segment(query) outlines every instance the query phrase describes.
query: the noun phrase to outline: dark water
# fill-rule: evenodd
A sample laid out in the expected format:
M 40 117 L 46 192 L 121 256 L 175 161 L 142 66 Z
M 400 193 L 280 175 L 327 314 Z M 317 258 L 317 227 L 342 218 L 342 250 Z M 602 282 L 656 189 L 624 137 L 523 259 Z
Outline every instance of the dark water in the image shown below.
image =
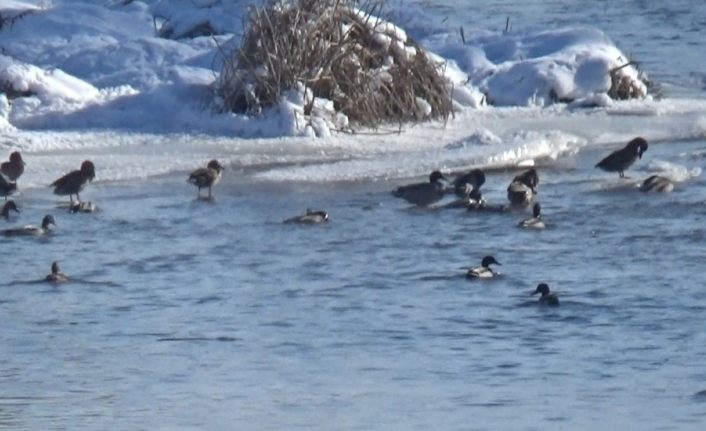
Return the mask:
M 706 404 L 698 393 L 706 389 L 703 254 L 706 191 L 701 175 L 678 184 L 673 194 L 651 195 L 637 192 L 633 182 L 647 176 L 656 159 L 691 168 L 704 168 L 706 141 L 654 144 L 624 180 L 591 168 L 607 149 L 587 149 L 574 156 L 540 164 L 540 195 L 548 228 L 541 232 L 522 231 L 515 226 L 527 213 L 469 214 L 459 210 L 412 210 L 388 193 L 397 182 L 311 183 L 257 183 L 233 169 L 216 188 L 216 202 L 198 201 L 182 173 L 144 181 L 93 185 L 82 196 L 97 203 L 102 212 L 71 215 L 55 208 L 57 201 L 46 189 L 29 189 L 19 196 L 22 222 L 38 222 L 48 210 L 56 216 L 58 227 L 49 239 L 21 238 L 4 240 L 0 308 L 4 326 L 0 334 L 0 427 L 10 429 L 575 429 L 699 429 L 706 422 Z M 491 253 L 502 263 L 499 280 L 466 281 L 465 269 Z M 320 226 L 285 225 L 280 222 L 310 206 L 330 212 L 331 222 Z M 563 301 L 558 309 L 539 308 L 528 293 L 541 281 L 547 282 Z M 502 204 L 506 185 L 516 172 L 489 172 L 486 198 Z M 74 280 L 59 287 L 39 282 L 55 259 Z

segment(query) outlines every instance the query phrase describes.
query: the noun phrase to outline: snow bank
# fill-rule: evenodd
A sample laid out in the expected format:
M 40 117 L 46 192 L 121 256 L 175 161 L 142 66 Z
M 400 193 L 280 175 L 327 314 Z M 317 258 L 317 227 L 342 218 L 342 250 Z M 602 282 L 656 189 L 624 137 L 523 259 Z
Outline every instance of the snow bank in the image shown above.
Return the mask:
M 306 136 L 328 136 L 333 130 L 344 128 L 348 120 L 334 110 L 329 99 L 314 100 L 313 112 L 305 119 L 304 103 L 311 102 L 306 89 L 294 88 L 283 96 L 279 104 L 254 117 L 218 112 L 213 86 L 221 69 L 222 53 L 237 45 L 240 37 L 245 2 L 232 0 L 190 0 L 111 2 L 98 2 L 86 0 L 14 0 L 0 2 L 0 14 L 18 18 L 0 31 L 3 55 L 0 59 L 0 81 L 13 91 L 0 101 L 0 128 L 13 126 L 23 129 L 66 129 L 105 128 L 154 133 L 195 131 L 243 137 Z M 544 106 L 556 101 L 573 101 L 571 107 L 610 105 L 612 101 L 606 95 L 611 84 L 610 71 L 626 62 L 625 56 L 599 30 L 583 28 L 524 34 L 466 31 L 466 44 L 461 43 L 457 34 L 440 34 L 421 40 L 430 58 L 444 64 L 443 73 L 453 91 L 453 107 L 456 112 L 483 106 L 486 99 L 495 105 Z M 415 55 L 404 46 L 392 46 L 395 40 L 406 40 L 408 32 L 389 22 L 380 19 L 377 23 L 379 44 L 391 43 L 390 50 L 405 50 L 405 55 Z M 631 66 L 620 70 L 620 76 L 640 84 L 636 70 Z M 206 27 L 220 36 L 184 37 Z M 415 100 L 420 116 L 428 111 L 428 100 Z
M 575 102 L 575 106 L 588 105 L 592 106 L 610 104 L 610 99 L 606 97 L 612 86 L 611 71 L 615 71 L 615 79 L 623 79 L 636 87 L 640 97 L 647 96 L 647 89 L 633 65 L 616 70 L 628 62 L 627 58 L 600 30 L 589 28 L 569 28 L 529 34 L 504 33 L 482 31 L 466 32 L 466 43 L 462 43 L 459 35 L 443 34 L 430 37 L 422 41 L 432 50 L 445 57 L 470 76 L 470 81 L 487 95 L 489 103 L 500 106 L 545 106 L 557 102 Z

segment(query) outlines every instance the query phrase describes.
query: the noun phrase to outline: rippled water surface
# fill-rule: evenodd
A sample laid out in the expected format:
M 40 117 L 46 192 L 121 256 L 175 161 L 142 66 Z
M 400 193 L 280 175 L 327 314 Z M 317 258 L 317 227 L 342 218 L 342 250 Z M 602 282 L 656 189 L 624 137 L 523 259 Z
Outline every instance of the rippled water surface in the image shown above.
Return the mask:
M 49 189 L 38 185 L 69 158 L 151 156 L 162 167 L 174 154 L 156 145 L 34 154 L 26 179 L 33 185 L 15 197 L 23 211 L 12 224 L 0 220 L 0 228 L 40 222 L 44 214 L 53 213 L 58 225 L 55 234 L 45 239 L 11 238 L 0 241 L 0 430 L 282 430 L 706 429 L 706 277 L 703 275 L 706 203 L 706 144 L 697 113 L 670 112 L 676 125 L 659 112 L 609 112 L 544 117 L 542 111 L 518 111 L 519 129 L 590 130 L 599 142 L 558 151 L 554 159 L 538 160 L 540 199 L 548 228 L 540 233 L 517 229 L 528 211 L 501 214 L 410 208 L 389 191 L 400 184 L 423 179 L 375 180 L 398 154 L 361 150 L 360 155 L 332 154 L 333 161 L 351 159 L 352 171 L 368 179 L 342 182 L 324 178 L 346 178 L 347 164 L 329 164 L 324 149 L 303 146 L 301 161 L 295 152 L 282 155 L 284 169 L 267 171 L 280 162 L 275 144 L 266 165 L 229 164 L 214 201 L 195 200 L 195 190 L 185 182 L 189 154 L 173 164 L 181 171 L 145 179 L 91 184 L 82 195 L 102 210 L 94 214 L 68 214 Z M 451 1 L 420 2 L 436 21 L 501 29 L 508 15 L 515 30 L 590 24 L 604 30 L 623 49 L 645 64 L 645 69 L 662 82 L 669 97 L 704 97 L 704 69 L 701 50 L 705 15 L 702 2 L 497 1 L 450 9 Z M 643 134 L 635 124 L 653 125 L 648 132 L 660 136 L 681 135 L 672 133 L 685 123 L 684 141 L 670 138 L 652 141 L 647 154 L 628 171 L 629 180 L 592 167 L 613 148 L 610 136 Z M 683 179 L 672 194 L 641 194 L 634 186 L 643 178 L 660 171 Z M 517 171 L 489 170 L 484 194 L 491 203 L 505 203 L 505 188 Z M 500 278 L 471 282 L 463 277 L 486 253 L 502 262 Z M 281 224 L 308 207 L 327 209 L 332 220 L 326 226 Z M 529 295 L 538 282 L 546 281 L 561 298 L 561 307 L 543 308 Z M 57 259 L 72 281 L 59 287 L 41 281 Z M 400 160 L 421 165 L 428 154 L 408 158 L 399 151 Z M 403 175 L 419 166 L 403 166 L 389 176 Z M 665 125 L 674 127 L 664 135 L 653 132 Z M 212 146 L 220 154 L 229 142 Z M 495 130 L 491 110 L 487 127 Z M 290 178 L 315 178 L 297 183 Z
M 20 238 L 5 241 L 0 307 L 4 327 L 0 334 L 0 425 L 9 429 L 452 429 L 545 428 L 698 429 L 706 420 L 706 402 L 696 393 L 706 389 L 703 254 L 706 190 L 701 176 L 681 183 L 671 195 L 640 194 L 633 185 L 656 159 L 704 169 L 706 142 L 653 144 L 626 181 L 591 168 L 607 149 L 594 149 L 541 165 L 541 200 L 549 227 L 543 232 L 524 232 L 515 226 L 528 213 L 478 214 L 455 210 L 411 209 L 388 193 L 398 182 L 316 183 L 257 183 L 238 172 L 228 171 L 213 202 L 197 200 L 181 174 L 137 182 L 94 185 L 83 196 L 99 203 L 101 213 L 71 215 L 55 208 L 57 232 L 48 239 Z M 30 189 L 18 197 L 23 204 L 22 220 L 37 220 L 58 202 L 46 189 Z M 486 254 L 494 254 L 503 265 L 498 280 L 467 281 L 463 272 Z M 285 225 L 280 222 L 309 206 L 328 209 L 332 221 L 322 226 Z M 562 303 L 558 310 L 538 307 L 528 293 L 542 280 L 559 293 Z M 499 171 L 488 174 L 486 197 L 492 202 L 504 202 L 504 188 L 515 172 Z M 75 280 L 58 287 L 35 281 L 44 277 L 53 259 Z

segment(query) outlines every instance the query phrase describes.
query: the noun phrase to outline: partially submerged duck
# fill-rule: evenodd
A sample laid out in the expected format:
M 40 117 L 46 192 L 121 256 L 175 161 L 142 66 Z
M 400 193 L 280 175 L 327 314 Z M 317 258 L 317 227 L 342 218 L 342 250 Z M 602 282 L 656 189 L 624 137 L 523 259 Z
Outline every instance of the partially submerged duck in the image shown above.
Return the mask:
M 81 165 L 80 170 L 75 170 L 63 176 L 55 181 L 50 185 L 54 187 L 54 194 L 59 195 L 70 195 L 70 205 L 74 206 L 73 195 L 76 195 L 78 201 L 80 204 L 80 198 L 79 194 L 83 189 L 87 183 L 92 181 L 95 177 L 95 165 L 89 160 L 85 160 Z
M 482 260 L 480 267 L 469 269 L 466 275 L 466 277 L 470 279 L 481 278 L 492 278 L 498 274 L 490 267 L 491 264 L 502 265 L 492 256 L 485 256 Z
M 540 305 L 553 306 L 559 306 L 559 302 L 558 298 L 556 294 L 550 293 L 550 289 L 546 283 L 540 283 L 532 294 L 530 295 L 541 294 L 539 301 L 538 301 Z
M 302 215 L 297 216 L 284 220 L 283 224 L 284 223 L 315 224 L 327 222 L 329 221 L 328 212 L 321 210 L 317 210 L 307 209 L 306 213 Z
M 608 172 L 618 172 L 621 179 L 625 177 L 624 172 L 627 169 L 648 149 L 648 144 L 646 140 L 640 136 L 630 141 L 624 148 L 613 152 L 594 166 Z
M 61 272 L 57 261 L 53 261 L 51 268 L 51 273 L 45 277 L 45 281 L 55 283 L 63 283 L 69 280 L 68 276 L 67 276 Z
M 399 187 L 391 193 L 396 197 L 400 197 L 413 204 L 419 206 L 428 206 L 444 198 L 446 186 L 441 182 L 446 179 L 440 171 L 434 171 L 430 174 L 428 183 L 418 183 Z
M 23 174 L 24 170 L 25 163 L 22 158 L 20 153 L 17 151 L 13 151 L 9 157 L 9 161 L 0 164 L 0 173 L 5 176 L 6 176 L 8 180 L 12 182 L 16 182 L 19 177 Z
M 647 192 L 653 191 L 655 192 L 670 193 L 674 188 L 674 183 L 668 178 L 657 175 L 652 175 L 643 181 L 639 188 L 640 191 Z
M 201 196 L 200 192 L 202 188 L 208 188 L 208 197 L 212 198 L 212 187 L 220 181 L 223 169 L 225 168 L 216 160 L 214 159 L 209 162 L 205 168 L 199 168 L 191 172 L 188 178 L 188 182 L 192 184 L 198 188 L 197 197 Z
M 9 221 L 10 215 L 10 211 L 14 211 L 18 213 L 20 212 L 15 203 L 13 200 L 7 200 L 3 206 L 1 212 L 0 210 L 0 215 L 7 221 Z
M 8 181 L 1 173 L 0 175 L 0 193 L 7 201 L 7 197 L 12 194 L 18 189 L 16 183 Z
M 528 229 L 545 229 L 545 224 L 541 217 L 541 206 L 538 202 L 533 205 L 533 217 L 524 220 L 520 222 L 518 226 Z
M 78 202 L 71 205 L 69 209 L 71 213 L 91 213 L 96 211 L 97 209 L 96 205 L 92 202 Z
M 53 215 L 46 215 L 42 221 L 41 228 L 33 225 L 27 225 L 19 228 L 15 228 L 7 229 L 0 231 L 4 236 L 42 236 L 47 234 L 51 232 L 51 228 L 56 225 Z
M 530 169 L 514 177 L 507 189 L 507 195 L 508 199 L 512 205 L 521 206 L 528 205 L 537 193 L 537 189 L 539 181 L 538 174 L 534 168 L 530 168 Z

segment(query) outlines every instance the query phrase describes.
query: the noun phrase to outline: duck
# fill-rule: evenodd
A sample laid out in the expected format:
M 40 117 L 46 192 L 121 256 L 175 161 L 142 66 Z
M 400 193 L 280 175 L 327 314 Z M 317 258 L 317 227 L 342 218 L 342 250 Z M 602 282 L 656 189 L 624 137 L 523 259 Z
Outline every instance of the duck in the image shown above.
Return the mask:
M 425 183 L 418 183 L 399 187 L 391 193 L 395 196 L 402 198 L 415 205 L 425 207 L 437 202 L 443 198 L 445 194 L 446 187 L 441 181 L 446 179 L 440 171 L 436 170 L 429 175 L 429 182 Z
M 203 188 L 208 187 L 208 197 L 212 198 L 212 187 L 220 181 L 221 175 L 224 168 L 217 160 L 214 159 L 209 162 L 205 168 L 199 168 L 191 172 L 188 178 L 188 182 L 192 184 L 198 188 L 197 197 L 201 196 L 200 190 Z
M 453 184 L 455 194 L 460 198 L 465 198 L 473 191 L 480 191 L 481 186 L 485 183 L 486 178 L 484 172 L 480 169 L 472 169 L 467 173 L 454 179 Z
M 20 212 L 15 203 L 13 200 L 9 200 L 7 201 L 6 201 L 2 208 L 0 212 L 0 216 L 1 216 L 7 221 L 9 221 L 10 215 L 10 211 L 14 211 L 18 213 Z
M 87 183 L 92 181 L 95 177 L 95 166 L 89 159 L 82 162 L 79 170 L 75 170 L 63 176 L 55 181 L 50 185 L 54 187 L 54 194 L 59 195 L 70 195 L 70 205 L 73 206 L 73 195 L 76 195 L 78 201 L 80 204 L 80 198 L 79 194 L 83 189 Z
M 96 205 L 92 202 L 78 202 L 71 205 L 69 209 L 70 213 L 91 213 L 97 211 Z
M 671 192 L 674 188 L 674 183 L 668 178 L 657 175 L 652 175 L 643 181 L 639 188 L 640 191 L 647 192 L 653 191 L 667 193 Z
M 539 301 L 538 301 L 540 305 L 550 306 L 554 307 L 559 306 L 559 300 L 556 294 L 550 293 L 549 286 L 545 283 L 541 283 L 537 285 L 535 291 L 530 295 L 541 294 Z
M 0 176 L 0 195 L 4 196 L 5 200 L 7 200 L 8 196 L 12 194 L 17 190 L 17 186 L 15 182 L 11 182 L 5 178 L 1 173 Z
M 522 206 L 529 205 L 537 193 L 537 189 L 539 181 L 538 174 L 534 168 L 530 168 L 530 169 L 514 177 L 507 189 L 507 197 L 511 204 L 515 206 Z
M 329 221 L 329 217 L 327 212 L 322 210 L 317 210 L 307 209 L 305 215 L 300 215 L 284 220 L 283 224 L 284 223 L 288 224 L 292 223 L 307 224 L 313 224 L 324 223 Z
M 8 180 L 12 182 L 16 182 L 19 177 L 23 174 L 25 164 L 19 151 L 13 151 L 9 157 L 9 161 L 0 164 L 0 173 L 6 176 Z
M 540 230 L 545 228 L 545 224 L 541 217 L 541 207 L 540 203 L 536 202 L 533 206 L 533 217 L 521 221 L 517 226 L 528 229 L 535 229 Z
M 470 268 L 466 274 L 466 278 L 472 279 L 479 278 L 490 278 L 494 277 L 498 274 L 490 268 L 490 264 L 502 265 L 492 256 L 485 256 L 481 262 L 481 266 L 476 268 L 471 269 Z
M 70 279 L 66 275 L 61 272 L 57 261 L 53 261 L 51 268 L 51 273 L 45 277 L 45 281 L 58 284 L 59 283 L 65 283 Z
M 618 172 L 620 178 L 625 178 L 624 171 L 627 169 L 639 158 L 641 159 L 642 155 L 648 148 L 648 143 L 643 137 L 636 137 L 627 143 L 627 145 L 622 149 L 614 151 L 599 162 L 594 166 L 608 172 Z
M 42 221 L 41 228 L 33 225 L 27 225 L 19 228 L 15 228 L 7 229 L 0 231 L 4 236 L 43 236 L 51 232 L 51 227 L 56 225 L 53 215 L 46 215 Z

